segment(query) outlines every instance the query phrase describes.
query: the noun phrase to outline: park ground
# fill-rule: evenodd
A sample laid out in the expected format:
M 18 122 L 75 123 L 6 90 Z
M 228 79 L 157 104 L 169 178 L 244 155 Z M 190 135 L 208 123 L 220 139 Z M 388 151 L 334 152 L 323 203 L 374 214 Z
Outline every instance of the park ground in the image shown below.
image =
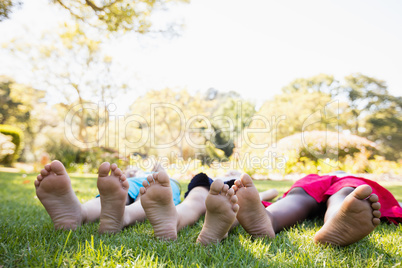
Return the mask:
M 367 237 L 355 244 L 342 248 L 315 245 L 311 239 L 322 224 L 322 219 L 312 219 L 280 233 L 272 240 L 251 237 L 240 227 L 235 228 L 223 242 L 205 247 L 194 244 L 203 224 L 203 217 L 193 226 L 184 228 L 179 234 L 177 241 L 161 241 L 153 237 L 153 229 L 148 221 L 125 229 L 117 235 L 100 235 L 97 231 L 99 223 L 88 224 L 73 232 L 54 230 L 50 218 L 36 196 L 33 184 L 36 174 L 0 172 L 0 267 L 78 267 L 82 266 L 89 267 L 99 266 L 106 267 L 249 267 L 400 267 L 402 263 L 402 225 L 397 226 L 383 223 Z M 91 176 L 72 176 L 72 185 L 82 203 L 97 195 L 96 175 Z M 290 181 L 267 181 L 255 181 L 259 190 L 275 188 L 282 194 L 294 182 Z M 402 201 L 402 181 L 380 182 L 395 195 L 398 201 Z M 182 190 L 187 186 L 188 181 L 181 181 Z

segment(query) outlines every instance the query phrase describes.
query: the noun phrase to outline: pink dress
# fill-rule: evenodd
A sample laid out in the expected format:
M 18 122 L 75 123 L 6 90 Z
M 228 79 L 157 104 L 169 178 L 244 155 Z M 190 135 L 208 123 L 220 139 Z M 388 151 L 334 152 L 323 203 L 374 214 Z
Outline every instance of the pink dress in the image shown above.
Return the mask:
M 294 183 L 294 185 L 282 196 L 285 197 L 289 192 L 289 191 L 296 187 L 301 187 L 319 203 L 326 202 L 329 197 L 344 187 L 355 187 L 366 184 L 372 188 L 374 194 L 378 196 L 381 206 L 380 210 L 381 214 L 381 219 L 385 219 L 395 224 L 402 223 L 402 209 L 398 202 L 389 191 L 377 183 L 371 180 L 359 177 L 349 175 L 343 177 L 339 177 L 331 175 L 326 175 L 322 176 L 315 174 L 310 174 Z M 272 203 L 262 201 L 263 205 L 266 207 Z

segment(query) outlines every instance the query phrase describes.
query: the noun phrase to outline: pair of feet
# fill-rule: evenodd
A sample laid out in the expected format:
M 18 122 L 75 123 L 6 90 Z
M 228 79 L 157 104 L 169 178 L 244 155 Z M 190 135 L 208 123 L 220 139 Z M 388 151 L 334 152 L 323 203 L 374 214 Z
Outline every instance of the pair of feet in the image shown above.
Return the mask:
M 314 235 L 314 242 L 322 244 L 328 244 L 340 246 L 347 246 L 360 240 L 373 231 L 380 223 L 381 214 L 379 210 L 381 208 L 377 195 L 372 194 L 372 188 L 367 185 L 361 185 L 356 188 L 348 195 L 343 200 L 336 212 L 325 220 L 324 224 L 320 230 Z M 258 191 L 249 176 L 243 176 L 241 179 L 236 181 L 233 187 L 238 198 L 240 208 L 238 212 L 237 218 L 239 222 L 248 233 L 254 236 L 260 236 L 272 238 L 275 236 L 275 231 L 274 226 L 277 226 L 275 214 L 269 212 L 269 206 L 266 210 L 262 205 L 258 197 Z M 283 204 L 286 197 L 276 202 Z M 277 232 L 283 228 L 275 227 Z M 289 207 L 283 206 L 285 212 Z M 288 214 L 295 213 L 289 210 Z M 282 217 L 285 214 L 281 213 Z
M 49 164 L 45 165 L 35 181 L 36 194 L 51 218 L 54 224 L 55 229 L 75 230 L 79 226 L 88 222 L 89 214 L 97 212 L 90 211 L 80 203 L 72 188 L 70 179 L 65 168 L 61 162 L 56 160 Z M 115 163 L 111 165 L 106 162 L 99 167 L 97 185 L 100 195 L 101 210 L 100 215 L 100 223 L 99 232 L 104 233 L 108 232 L 112 233 L 120 231 L 123 227 L 123 218 L 129 185 L 125 176 Z

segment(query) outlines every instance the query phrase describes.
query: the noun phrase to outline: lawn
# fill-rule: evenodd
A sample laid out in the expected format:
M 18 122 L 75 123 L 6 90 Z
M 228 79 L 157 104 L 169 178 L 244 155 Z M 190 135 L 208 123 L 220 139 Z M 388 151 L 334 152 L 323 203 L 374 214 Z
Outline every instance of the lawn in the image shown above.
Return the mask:
M 322 220 L 318 219 L 310 220 L 280 233 L 272 240 L 251 237 L 240 227 L 235 228 L 222 243 L 205 247 L 195 244 L 196 238 L 202 227 L 203 217 L 196 224 L 179 232 L 177 241 L 169 242 L 155 239 L 149 221 L 125 229 L 118 235 L 99 235 L 97 231 L 99 223 L 88 224 L 73 232 L 65 231 L 54 231 L 51 221 L 35 194 L 33 183 L 35 175 L 2 172 L 0 178 L 0 267 L 28 267 L 82 266 L 89 267 L 99 266 L 114 267 L 118 266 L 137 267 L 304 267 L 402 267 L 402 225 L 396 226 L 383 223 L 371 234 L 359 242 L 344 248 L 318 246 L 313 243 L 312 237 L 322 224 Z M 87 177 L 83 178 L 73 177 L 72 184 L 80 200 L 84 202 L 92 198 L 97 194 L 96 177 Z M 285 181 L 257 181 L 256 185 L 261 190 L 274 187 L 282 193 L 293 183 Z M 402 182 L 392 184 L 388 183 L 383 185 L 395 194 L 397 200 L 402 201 Z M 187 183 L 182 182 L 183 190 Z

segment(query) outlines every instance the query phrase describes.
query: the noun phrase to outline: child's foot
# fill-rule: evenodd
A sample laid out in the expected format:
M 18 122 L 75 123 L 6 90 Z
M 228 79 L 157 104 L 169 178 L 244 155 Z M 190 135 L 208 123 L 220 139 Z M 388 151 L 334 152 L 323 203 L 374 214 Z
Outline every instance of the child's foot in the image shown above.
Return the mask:
M 326 243 L 341 246 L 347 246 L 360 240 L 372 232 L 378 224 L 379 226 L 381 214 L 379 210 L 380 208 L 380 203 L 378 203 L 378 196 L 374 194 L 371 195 L 372 191 L 371 187 L 367 185 L 362 185 L 357 188 L 345 198 L 340 208 L 336 214 L 325 222 L 322 228 L 318 231 L 314 237 L 314 242 L 324 244 Z
M 124 227 L 123 220 L 129 185 L 129 184 L 125 176 L 115 163 L 111 165 L 106 161 L 99 166 L 97 186 L 100 194 L 101 209 L 99 233 L 117 233 Z
M 36 190 L 36 194 L 51 218 L 54 224 L 55 229 L 69 229 L 74 230 L 79 226 L 80 226 L 84 219 L 81 205 L 72 188 L 70 179 L 65 168 L 61 162 L 54 160 L 51 164 L 47 164 L 41 171 L 34 183 Z
M 275 234 L 270 217 L 261 202 L 258 190 L 257 190 L 252 181 L 249 175 L 243 174 L 241 178 L 235 181 L 235 185 L 233 187 L 238 198 L 239 210 L 237 214 L 237 218 L 239 222 L 246 231 L 250 234 L 254 236 L 261 236 L 265 237 L 274 238 Z
M 141 197 L 140 200 L 148 219 L 153 227 L 155 237 L 172 240 L 177 240 L 177 235 L 178 215 L 173 200 L 169 176 L 164 172 L 159 172 L 148 176 L 147 181 L 143 181 L 144 188 L 140 188 Z
M 239 209 L 239 205 L 237 203 L 237 198 L 233 189 L 229 189 L 228 185 L 225 185 L 222 180 L 216 180 L 211 184 L 210 191 L 205 201 L 207 212 L 206 210 L 205 222 L 196 242 L 205 245 L 218 242 L 227 236 L 229 230 L 236 218 L 236 214 Z

